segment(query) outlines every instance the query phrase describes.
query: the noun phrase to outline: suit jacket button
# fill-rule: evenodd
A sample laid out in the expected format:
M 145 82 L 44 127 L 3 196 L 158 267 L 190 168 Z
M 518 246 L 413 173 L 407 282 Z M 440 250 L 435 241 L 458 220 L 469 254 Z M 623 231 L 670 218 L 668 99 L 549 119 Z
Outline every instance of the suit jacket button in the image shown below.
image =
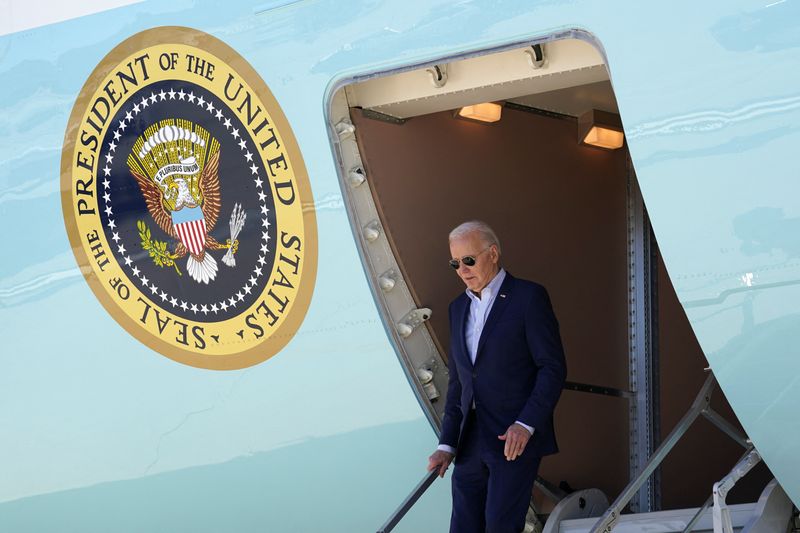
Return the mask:
M 472 372 L 472 377 L 475 378 L 477 377 L 477 372 L 475 371 Z

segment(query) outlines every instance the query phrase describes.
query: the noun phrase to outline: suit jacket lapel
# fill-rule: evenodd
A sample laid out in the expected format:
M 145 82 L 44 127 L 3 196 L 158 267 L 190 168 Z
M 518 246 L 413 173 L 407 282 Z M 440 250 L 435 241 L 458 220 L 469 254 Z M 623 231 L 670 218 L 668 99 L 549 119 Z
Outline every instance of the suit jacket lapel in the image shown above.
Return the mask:
M 458 324 L 460 333 L 458 340 L 460 352 L 464 357 L 467 363 L 472 367 L 472 362 L 466 344 L 466 337 L 465 339 L 467 318 L 472 300 L 465 296 L 464 299 L 465 303 L 462 305 L 457 318 L 459 322 Z
M 487 338 L 494 326 L 502 315 L 507 307 L 511 296 L 511 289 L 513 285 L 513 277 L 506 271 L 506 276 L 495 299 L 481 334 L 476 354 L 476 365 L 481 353 Z

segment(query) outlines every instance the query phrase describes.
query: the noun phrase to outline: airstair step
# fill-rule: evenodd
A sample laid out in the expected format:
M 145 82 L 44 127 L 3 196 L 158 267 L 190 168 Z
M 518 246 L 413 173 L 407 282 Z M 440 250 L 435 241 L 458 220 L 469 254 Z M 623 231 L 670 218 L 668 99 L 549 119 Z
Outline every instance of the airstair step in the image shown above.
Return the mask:
M 613 530 L 616 533 L 681 533 L 700 508 L 691 508 L 656 512 L 622 515 Z M 740 531 L 753 516 L 757 503 L 729 505 L 732 524 L 736 532 Z M 559 533 L 588 533 L 597 522 L 598 518 L 587 518 L 561 521 Z M 703 514 L 693 529 L 693 533 L 707 533 L 713 531 L 713 522 L 712 511 L 709 507 Z

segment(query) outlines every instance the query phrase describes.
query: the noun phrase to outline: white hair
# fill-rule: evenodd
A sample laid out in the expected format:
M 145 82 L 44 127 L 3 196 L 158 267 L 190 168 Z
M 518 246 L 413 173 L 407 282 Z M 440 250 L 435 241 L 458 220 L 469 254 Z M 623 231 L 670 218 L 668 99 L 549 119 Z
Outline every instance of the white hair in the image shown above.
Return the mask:
M 485 222 L 477 220 L 473 220 L 462 223 L 451 231 L 448 238 L 451 241 L 462 238 L 475 232 L 483 242 L 488 246 L 495 245 L 499 255 L 500 251 L 500 245 L 498 237 L 492 228 Z

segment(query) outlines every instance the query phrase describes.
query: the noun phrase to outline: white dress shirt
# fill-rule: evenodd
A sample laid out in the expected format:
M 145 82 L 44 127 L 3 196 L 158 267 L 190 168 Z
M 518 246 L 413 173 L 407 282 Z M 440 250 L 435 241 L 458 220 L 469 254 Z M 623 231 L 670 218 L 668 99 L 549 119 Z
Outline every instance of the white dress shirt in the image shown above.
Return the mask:
M 471 302 L 465 325 L 465 339 L 467 350 L 474 366 L 476 360 L 478 345 L 484 327 L 506 275 L 505 270 L 501 268 L 492 280 L 484 287 L 479 296 L 467 288 L 466 293 Z M 455 449 L 445 444 L 439 444 L 438 449 L 455 455 Z M 517 420 L 516 423 L 525 428 L 532 435 L 535 429 Z
M 469 289 L 465 291 L 471 302 L 465 326 L 465 336 L 466 346 L 471 360 L 474 365 L 476 359 L 478 344 L 487 319 L 501 286 L 506 277 L 506 273 L 502 267 L 492 280 L 484 287 L 479 296 Z

